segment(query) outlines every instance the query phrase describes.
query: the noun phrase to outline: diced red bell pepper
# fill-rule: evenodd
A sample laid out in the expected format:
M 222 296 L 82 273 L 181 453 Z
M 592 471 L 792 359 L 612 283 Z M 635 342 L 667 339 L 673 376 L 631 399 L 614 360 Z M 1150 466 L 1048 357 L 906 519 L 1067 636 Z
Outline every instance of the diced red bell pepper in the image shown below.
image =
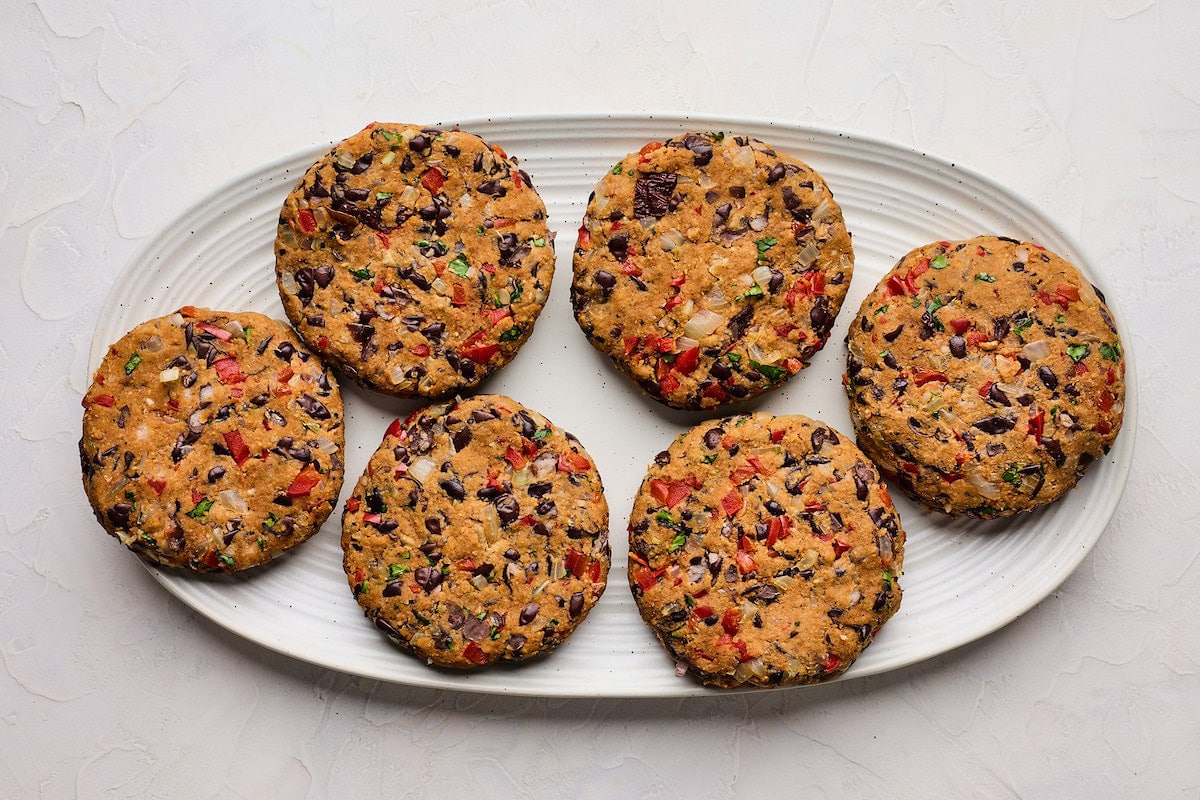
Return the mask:
M 768 548 L 773 548 L 775 544 L 779 541 L 787 539 L 790 535 L 791 521 L 788 516 L 784 515 L 779 517 L 772 517 L 768 524 L 768 535 L 767 544 Z
M 511 307 L 507 306 L 499 307 L 484 312 L 484 316 L 491 327 L 494 327 L 506 318 L 511 317 Z
M 521 469 L 526 465 L 527 460 L 523 452 L 511 446 L 508 446 L 505 453 L 505 458 L 512 466 L 516 471 Z
M 475 664 L 480 665 L 486 664 L 490 659 L 486 652 L 474 641 L 470 641 L 463 650 L 463 654 L 465 658 Z
M 668 283 L 673 287 L 681 287 L 686 281 L 686 273 L 682 273 L 678 275 L 673 277 Z
M 224 443 L 237 464 L 240 468 L 250 457 L 250 452 L 248 446 L 239 430 L 233 430 L 223 434 Z
M 599 583 L 601 579 L 603 564 L 598 560 L 590 560 L 588 563 L 587 573 L 590 580 L 594 583 Z
M 1098 422 L 1096 426 L 1096 432 L 1102 435 L 1106 435 L 1112 431 L 1113 427 L 1111 421 L 1107 418 L 1102 417 Z
M 771 471 L 765 466 L 757 456 L 751 456 L 747 458 L 747 462 L 755 469 L 757 473 L 765 476 L 770 474 Z
M 672 375 L 669 372 L 659 379 L 659 386 L 661 394 L 665 396 L 674 393 L 679 387 L 679 381 Z
M 832 543 L 835 554 L 835 559 L 840 558 L 842 554 L 851 549 L 851 545 L 845 543 L 835 538 Z
M 592 464 L 587 457 L 573 451 L 567 451 L 559 456 L 557 467 L 559 471 L 574 474 L 584 473 L 588 471 L 592 468 Z
M 741 464 L 733 470 L 730 476 L 730 481 L 735 485 L 740 485 L 758 473 L 754 465 L 748 464 Z
M 237 359 L 232 356 L 227 356 L 213 361 L 213 366 L 217 373 L 218 378 L 222 384 L 234 384 L 244 382 L 247 378 L 241 371 Z
M 680 293 L 677 292 L 667 299 L 663 306 L 664 311 L 670 311 L 683 303 L 683 299 Z
M 565 560 L 565 570 L 577 578 L 582 578 L 586 570 L 588 562 L 588 557 L 576 549 L 570 548 Z
M 300 209 L 297 214 L 297 220 L 303 233 L 314 233 L 317 229 L 317 225 L 314 214 L 311 209 Z
M 465 358 L 480 364 L 486 364 L 492 357 L 498 353 L 500 349 L 498 345 L 494 344 L 462 348 L 459 352 L 460 357 Z
M 111 395 L 98 395 L 93 398 L 93 400 L 96 404 L 105 407 L 111 407 L 115 405 L 115 398 Z
M 685 374 L 689 374 L 697 368 L 699 357 L 699 349 L 698 346 L 684 351 L 679 354 L 676 359 L 673 366 L 676 371 Z
M 222 341 L 231 341 L 233 334 L 229 331 L 206 322 L 200 322 L 198 327 Z
M 949 321 L 950 326 L 955 333 L 961 335 L 971 328 L 971 324 L 970 320 L 963 318 L 956 318 Z
M 663 570 L 653 570 L 645 565 L 639 565 L 634 574 L 635 580 L 643 593 L 653 589 L 661 579 Z
M 402 422 L 399 418 L 395 418 L 389 425 L 385 435 L 389 437 L 395 437 L 399 436 L 403 428 Z
M 779 443 L 786 434 L 786 429 L 781 429 L 774 431 L 770 431 L 770 438 L 772 443 Z
M 1056 288 L 1056 295 L 1064 298 L 1070 301 L 1078 301 L 1080 298 L 1079 289 L 1075 285 L 1064 283 L 1060 283 Z
M 978 391 L 979 396 L 984 398 L 988 397 L 991 389 L 994 384 L 994 381 L 986 381 L 980 388 Z
M 939 382 L 944 383 L 948 382 L 948 378 L 944 373 L 936 371 L 918 371 L 913 380 L 918 387 L 930 382 Z
M 166 487 L 166 481 L 155 479 L 148 479 L 148 484 L 157 496 L 161 496 Z
M 434 166 L 426 170 L 421 177 L 421 183 L 431 194 L 435 194 L 440 191 L 446 180 L 446 176 L 438 167 Z
M 737 566 L 740 573 L 744 574 L 755 571 L 757 567 L 756 563 L 750 555 L 739 550 L 735 553 Z
M 653 497 L 661 503 L 672 509 L 690 495 L 691 488 L 686 482 L 661 479 L 651 479 L 650 484 L 650 490 Z
M 585 225 L 581 225 L 578 230 L 576 246 L 577 249 L 588 249 L 591 245 L 591 237 L 589 231 Z
M 351 497 L 347 499 L 345 504 L 346 510 L 351 513 L 357 512 L 361 507 L 361 501 L 357 498 Z
M 1028 435 L 1034 436 L 1035 441 L 1040 443 L 1043 437 L 1044 423 L 1045 413 L 1044 409 L 1039 409 L 1035 415 L 1031 416 L 1028 422 L 1027 431 Z
M 382 522 L 382 518 L 380 513 L 369 512 L 363 514 L 363 521 L 369 524 L 377 524 Z
M 623 342 L 625 355 L 630 355 L 637 349 L 640 342 L 640 337 L 635 336 L 631 337 L 624 337 Z
M 621 262 L 621 271 L 626 275 L 634 277 L 638 277 L 642 275 L 642 271 L 632 259 L 627 258 Z
M 722 497 L 720 502 L 722 509 L 727 517 L 732 517 L 742 509 L 744 502 L 742 495 L 738 490 L 735 489 Z
M 731 608 L 724 612 L 721 619 L 721 624 L 724 631 L 730 635 L 734 635 L 739 631 L 741 616 L 739 609 Z
M 467 304 L 466 288 L 460 283 L 454 283 L 452 288 L 451 303 L 452 305 L 461 307 Z
M 1105 390 L 1100 395 L 1097 405 L 1099 410 L 1106 413 L 1111 411 L 1114 405 L 1115 397 L 1112 392 Z
M 322 480 L 322 476 L 310 462 L 301 470 L 287 490 L 287 495 L 294 498 L 308 495 Z
M 718 383 L 712 383 L 701 391 L 702 396 L 717 400 L 719 402 L 723 402 L 728 399 L 728 394 Z
M 835 654 L 829 653 L 823 663 L 823 669 L 827 672 L 831 672 L 837 669 L 842 664 L 840 657 Z
M 692 614 L 702 621 L 714 615 L 714 610 L 711 606 L 704 605 L 694 607 Z

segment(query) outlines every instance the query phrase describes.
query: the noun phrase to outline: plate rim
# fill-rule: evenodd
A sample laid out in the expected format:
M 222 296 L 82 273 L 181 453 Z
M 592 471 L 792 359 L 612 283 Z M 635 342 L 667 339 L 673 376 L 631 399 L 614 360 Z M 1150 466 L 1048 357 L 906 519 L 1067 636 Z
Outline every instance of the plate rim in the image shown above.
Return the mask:
M 951 173 L 1002 193 L 1020 210 L 1029 213 L 1063 241 L 1090 283 L 1106 283 L 1092 257 L 1073 232 L 1067 230 L 1024 193 L 961 162 L 887 138 L 831 126 L 792 122 L 776 118 L 700 112 L 568 111 L 546 113 L 465 117 L 458 121 L 430 123 L 440 127 L 455 125 L 472 132 L 485 128 L 510 129 L 530 134 L 549 126 L 609 123 L 663 127 L 663 135 L 713 123 L 728 129 L 743 126 L 777 129 L 802 138 L 853 142 L 871 149 L 903 153 L 944 176 Z M 831 683 L 911 668 L 996 633 L 1046 599 L 1073 575 L 1110 525 L 1128 481 L 1136 439 L 1139 397 L 1134 350 L 1120 299 L 1105 292 L 1106 302 L 1122 334 L 1127 386 L 1121 433 L 1106 458 L 1112 458 L 1118 471 L 1112 492 L 1105 495 L 1094 514 L 1098 521 L 1059 567 L 1001 615 L 990 615 L 985 623 L 946 638 L 939 652 L 894 665 L 880 664 L 864 669 L 853 668 Z M 336 650 L 315 656 L 293 647 L 274 630 L 269 638 L 238 624 L 230 615 L 215 616 L 191 594 L 176 591 L 176 575 L 139 559 L 143 566 L 166 591 L 206 620 L 253 644 L 309 664 L 365 678 L 411 687 L 501 695 L 570 698 L 627 698 L 721 696 L 742 690 L 715 689 L 692 681 L 669 690 L 623 685 L 619 692 L 547 691 L 534 687 L 481 687 L 470 684 L 471 673 L 420 672 L 416 680 L 341 660 Z M 120 276 L 137 264 L 145 263 L 156 249 L 176 241 L 167 235 L 180 221 L 207 209 L 227 194 L 249 187 L 258 189 L 279 179 L 284 186 L 301 178 L 290 169 L 294 164 L 313 160 L 341 139 L 311 145 L 236 174 L 213 187 L 143 239 L 122 265 L 100 308 L 89 351 L 89 374 L 94 373 L 110 343 L 99 338 L 100 321 L 125 305 L 120 296 Z

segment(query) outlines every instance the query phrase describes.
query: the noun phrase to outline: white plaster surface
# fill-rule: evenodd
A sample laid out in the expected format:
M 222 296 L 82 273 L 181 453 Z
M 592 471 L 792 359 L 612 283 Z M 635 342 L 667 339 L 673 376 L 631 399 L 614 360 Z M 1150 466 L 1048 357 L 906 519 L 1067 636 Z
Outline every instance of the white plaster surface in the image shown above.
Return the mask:
M 0 509 L 0 797 L 24 798 L 625 797 L 1200 797 L 1200 467 L 1195 344 L 1200 333 L 1191 293 L 1200 285 L 1200 5 L 1192 0 L 862 0 L 764 3 L 342 2 L 0 1 Z M 97 527 L 80 487 L 76 450 L 91 334 L 105 295 L 139 243 L 224 182 L 277 157 L 346 135 L 372 119 L 431 121 L 552 112 L 664 111 L 781 119 L 885 138 L 965 164 L 1028 196 L 1082 243 L 1127 316 L 1126 347 L 1136 352 L 1141 405 L 1134 465 L 1119 509 L 1094 550 L 1058 591 L 998 633 L 927 662 L 888 674 L 813 688 L 670 700 L 563 700 L 463 694 L 376 683 L 294 661 L 225 632 L 180 604 Z

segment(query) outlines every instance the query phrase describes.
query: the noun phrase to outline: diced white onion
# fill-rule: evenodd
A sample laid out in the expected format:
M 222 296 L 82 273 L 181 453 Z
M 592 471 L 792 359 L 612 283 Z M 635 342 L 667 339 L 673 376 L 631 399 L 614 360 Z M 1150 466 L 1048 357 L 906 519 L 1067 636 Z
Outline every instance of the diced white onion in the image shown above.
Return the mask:
M 699 345 L 698 341 L 685 335 L 686 336 L 679 337 L 676 341 L 676 346 L 681 352 L 684 351 L 689 350 Z
M 419 199 L 420 194 L 415 185 L 407 185 L 397 199 L 398 204 L 410 207 Z
M 173 367 L 171 368 L 165 369 L 160 372 L 160 383 L 170 383 L 178 380 L 180 376 L 180 372 L 178 368 Z
M 434 460 L 427 458 L 420 458 L 409 466 L 409 474 L 423 484 L 436 466 Z
M 752 277 L 755 283 L 764 288 L 767 287 L 771 278 L 771 269 L 766 266 L 757 266 L 752 273 Z
M 753 148 L 748 145 L 738 148 L 732 158 L 732 163 L 736 166 L 743 168 L 753 168 L 755 161 L 755 156 Z
M 721 290 L 719 285 L 715 285 L 705 299 L 710 308 L 716 309 L 725 307 L 728 304 L 727 299 Z
M 1022 351 L 1022 355 L 1030 361 L 1036 361 L 1048 357 L 1050 353 L 1049 343 L 1045 340 L 1038 340 L 1026 344 Z
M 824 221 L 830 212 L 830 205 L 827 198 L 823 198 L 814 209 L 811 216 L 811 221 L 814 223 L 819 223 Z
M 324 454 L 329 455 L 337 452 L 337 446 L 332 440 L 326 437 L 320 437 L 312 441 L 312 445 L 317 449 Z
M 234 513 L 239 514 L 243 514 L 249 512 L 249 507 L 247 503 L 235 489 L 228 489 L 220 492 L 219 497 L 222 504 L 226 506 Z
M 236 320 L 229 320 L 221 327 L 236 337 L 242 337 L 244 334 L 244 329 L 240 322 Z
M 967 481 L 985 497 L 992 499 L 996 498 L 1001 494 L 1001 490 L 997 485 L 986 480 L 977 474 L 973 473 L 967 475 Z
M 470 579 L 470 583 L 477 589 L 482 590 L 488 585 L 487 577 L 483 575 L 475 575 Z
M 814 240 L 809 240 L 804 247 L 797 255 L 797 261 L 801 267 L 807 268 L 811 266 L 816 260 L 819 254 L 819 249 Z
M 690 318 L 684 327 L 683 332 L 684 336 L 694 339 L 701 339 L 715 332 L 724 322 L 723 316 L 707 309 L 701 309 Z
M 286 292 L 290 294 L 298 293 L 299 288 L 293 272 L 285 271 L 281 273 L 280 281 L 281 285 Z
M 756 232 L 762 232 L 766 227 L 768 221 L 766 215 L 757 215 L 749 220 L 749 227 Z

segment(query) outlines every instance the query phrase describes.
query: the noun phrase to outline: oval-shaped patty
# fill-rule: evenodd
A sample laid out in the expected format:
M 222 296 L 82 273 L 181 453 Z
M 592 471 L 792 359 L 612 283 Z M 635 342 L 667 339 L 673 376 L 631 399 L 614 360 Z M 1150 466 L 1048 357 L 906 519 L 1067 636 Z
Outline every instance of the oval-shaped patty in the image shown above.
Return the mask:
M 759 413 L 703 423 L 681 435 L 655 459 L 638 491 L 630 519 L 629 582 L 642 616 L 671 655 L 706 683 L 723 687 L 792 685 L 826 680 L 845 672 L 899 606 L 905 535 L 884 484 L 863 454 L 838 432 L 822 423 L 799 415 L 775 417 Z
M 859 445 L 896 484 L 929 507 L 951 514 L 969 514 L 985 518 L 1011 515 L 1053 502 L 1075 485 L 1089 465 L 1108 452 L 1121 427 L 1125 388 L 1123 350 L 1117 329 L 1100 293 L 1069 262 L 1037 245 L 1003 237 L 983 236 L 964 241 L 932 243 L 909 252 L 865 299 L 849 331 L 846 388 Z
M 306 342 L 341 371 L 371 389 L 398 396 L 435 398 L 472 387 L 510 361 L 528 337 L 548 295 L 554 271 L 553 235 L 547 228 L 545 206 L 526 174 L 502 150 L 467 132 L 397 124 L 375 123 L 335 146 L 306 172 L 283 204 L 275 245 L 277 282 L 287 315 Z
M 590 199 L 575 247 L 572 299 L 576 319 L 592 343 L 651 396 L 674 408 L 713 408 L 759 395 L 782 384 L 822 348 L 843 300 L 853 272 L 853 252 L 840 209 L 822 178 L 809 167 L 755 139 L 711 132 L 686 134 L 650 144 L 619 162 L 598 184 Z
M 343 482 L 343 403 L 335 380 L 320 361 L 307 351 L 288 325 L 257 313 L 216 311 L 190 307 L 139 325 L 110 347 L 84 398 L 83 434 L 80 449 L 85 489 L 102 527 L 136 553 L 151 562 L 200 571 L 239 571 L 265 563 L 313 535 L 330 514 Z
M 356 599 L 378 628 L 426 663 L 468 669 L 499 661 L 522 661 L 559 646 L 582 621 L 605 589 L 610 559 L 607 506 L 597 468 L 578 441 L 541 415 L 502 395 L 481 395 L 446 405 L 430 406 L 392 424 L 347 503 L 343 515 L 344 568 Z

